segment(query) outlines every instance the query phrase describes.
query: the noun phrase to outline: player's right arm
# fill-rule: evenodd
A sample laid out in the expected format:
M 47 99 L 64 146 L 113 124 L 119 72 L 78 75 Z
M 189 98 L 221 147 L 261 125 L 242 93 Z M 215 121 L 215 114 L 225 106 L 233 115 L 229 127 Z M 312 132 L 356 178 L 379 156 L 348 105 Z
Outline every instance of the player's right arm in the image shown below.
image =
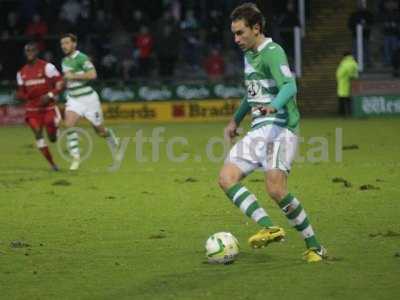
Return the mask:
M 20 100 L 28 101 L 29 99 L 29 97 L 25 88 L 24 82 L 21 75 L 21 71 L 20 70 L 17 74 L 16 78 L 17 82 L 17 87 L 16 98 Z
M 233 139 L 237 136 L 238 136 L 237 129 L 243 119 L 246 115 L 251 109 L 250 105 L 249 105 L 246 97 L 244 97 L 241 102 L 238 108 L 235 112 L 232 118 L 226 127 L 225 126 L 224 135 L 225 139 L 232 143 Z

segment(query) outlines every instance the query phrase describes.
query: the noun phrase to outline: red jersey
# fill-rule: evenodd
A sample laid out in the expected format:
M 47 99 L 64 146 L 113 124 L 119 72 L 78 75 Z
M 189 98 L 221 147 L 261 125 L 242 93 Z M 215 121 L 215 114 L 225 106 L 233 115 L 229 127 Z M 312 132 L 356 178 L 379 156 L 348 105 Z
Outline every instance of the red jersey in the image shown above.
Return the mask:
M 43 110 L 43 106 L 41 104 L 41 97 L 51 92 L 55 95 L 61 91 L 56 88 L 56 83 L 63 80 L 61 75 L 54 65 L 38 58 L 34 64 L 27 64 L 21 68 L 21 69 L 17 74 L 17 79 L 18 87 L 17 98 L 27 101 L 25 102 L 26 112 Z M 47 108 L 54 106 L 54 101 L 51 101 L 47 106 Z
M 136 47 L 139 48 L 139 57 L 142 58 L 149 58 L 152 52 L 153 48 L 153 37 L 149 34 L 139 34 L 136 39 Z
M 209 76 L 219 76 L 224 74 L 224 61 L 221 55 L 215 54 L 217 55 L 212 55 L 206 59 L 204 68 L 205 66 L 206 71 Z

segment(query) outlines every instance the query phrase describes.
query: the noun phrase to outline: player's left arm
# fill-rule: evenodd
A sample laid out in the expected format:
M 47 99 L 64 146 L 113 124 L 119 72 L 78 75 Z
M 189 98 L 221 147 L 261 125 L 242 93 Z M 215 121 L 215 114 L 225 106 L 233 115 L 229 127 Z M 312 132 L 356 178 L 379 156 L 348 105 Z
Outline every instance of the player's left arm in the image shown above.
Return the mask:
M 296 95 L 297 91 L 297 87 L 295 79 L 289 67 L 286 55 L 284 51 L 281 47 L 277 47 L 271 51 L 273 51 L 271 59 L 267 62 L 270 69 L 272 75 L 276 83 L 279 90 L 278 94 L 276 96 L 267 109 L 267 113 L 273 113 L 284 107 L 289 101 L 292 97 Z
M 53 64 L 49 63 L 47 63 L 45 67 L 45 73 L 46 77 L 50 80 L 53 86 L 53 88 L 48 93 L 53 95 L 52 99 L 55 96 L 60 94 L 64 88 L 64 82 L 60 72 L 57 69 Z

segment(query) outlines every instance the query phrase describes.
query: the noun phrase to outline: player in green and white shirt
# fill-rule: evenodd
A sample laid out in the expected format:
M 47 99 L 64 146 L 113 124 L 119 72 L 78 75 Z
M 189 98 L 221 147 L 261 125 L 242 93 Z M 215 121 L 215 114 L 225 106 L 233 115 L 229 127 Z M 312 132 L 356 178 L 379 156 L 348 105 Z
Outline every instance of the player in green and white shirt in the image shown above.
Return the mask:
M 67 100 L 65 111 L 65 124 L 68 129 L 67 134 L 67 146 L 72 157 L 72 163 L 69 170 L 78 170 L 80 163 L 79 139 L 78 134 L 74 128 L 81 117 L 86 118 L 92 125 L 99 136 L 106 138 L 107 142 L 111 146 L 113 151 L 118 147 L 118 142 L 112 130 L 103 126 L 103 115 L 98 94 L 90 85 L 90 81 L 97 79 L 97 74 L 94 66 L 87 56 L 81 52 L 77 50 L 77 37 L 73 34 L 68 33 L 62 36 L 60 41 L 63 52 L 66 55 L 62 61 L 62 69 L 66 83 L 66 88 L 65 95 Z
M 266 212 L 259 204 L 254 194 L 240 183 L 243 178 L 260 167 L 265 173 L 265 182 L 268 194 L 277 203 L 291 223 L 301 234 L 305 241 L 307 249 L 303 256 L 306 261 L 311 262 L 320 261 L 326 257 L 326 251 L 317 240 L 307 215 L 298 199 L 288 192 L 287 185 L 287 177 L 297 149 L 298 140 L 299 114 L 296 103 L 296 95 L 297 91 L 295 79 L 290 70 L 284 49 L 263 34 L 265 19 L 255 4 L 245 3 L 234 10 L 231 15 L 231 29 L 234 35 L 235 41 L 244 52 L 244 63 L 245 82 L 247 93 L 233 117 L 225 129 L 225 137 L 231 141 L 237 136 L 237 129 L 240 123 L 247 113 L 251 112 L 252 122 L 250 131 L 238 142 L 233 146 L 220 172 L 219 184 L 226 194 L 240 210 L 264 228 L 248 239 L 250 246 L 254 248 L 266 247 L 269 243 L 283 240 L 285 234 L 283 229 L 274 225 Z

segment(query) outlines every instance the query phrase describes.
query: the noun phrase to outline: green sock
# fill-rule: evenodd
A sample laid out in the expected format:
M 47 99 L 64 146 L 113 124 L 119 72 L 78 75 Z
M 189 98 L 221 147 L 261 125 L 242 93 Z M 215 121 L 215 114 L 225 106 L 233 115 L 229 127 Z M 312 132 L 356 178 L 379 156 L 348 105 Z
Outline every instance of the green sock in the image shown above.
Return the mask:
M 111 146 L 115 147 L 117 146 L 117 142 L 116 137 L 114 131 L 110 128 L 106 128 L 106 138 L 107 144 L 108 142 Z
M 69 151 L 71 156 L 75 157 L 79 157 L 80 156 L 79 143 L 79 137 L 76 131 L 70 131 L 68 132 L 67 133 L 67 147 Z
M 244 213 L 253 220 L 260 225 L 267 228 L 274 226 L 271 220 L 264 209 L 259 205 L 255 196 L 248 191 L 245 187 L 238 183 L 233 186 L 226 191 L 227 196 L 231 199 L 234 204 Z
M 290 224 L 301 234 L 304 239 L 307 248 L 315 248 L 319 249 L 321 247 L 315 236 L 313 229 L 310 223 L 307 215 L 300 202 L 294 197 L 290 193 L 284 197 L 279 203 L 280 207 L 288 219 Z

